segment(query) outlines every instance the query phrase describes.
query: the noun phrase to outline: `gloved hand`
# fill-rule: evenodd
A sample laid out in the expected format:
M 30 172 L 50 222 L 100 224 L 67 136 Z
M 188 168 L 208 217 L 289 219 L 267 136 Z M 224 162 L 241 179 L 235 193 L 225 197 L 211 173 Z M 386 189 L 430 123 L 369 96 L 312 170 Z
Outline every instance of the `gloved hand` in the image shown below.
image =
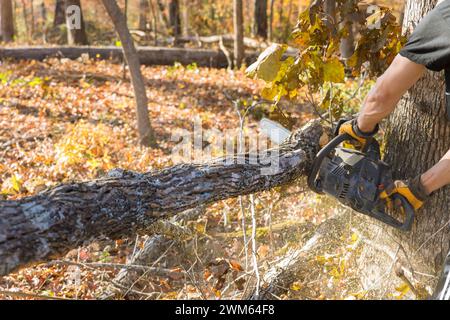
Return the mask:
M 380 198 L 387 201 L 388 206 L 392 206 L 392 196 L 395 194 L 399 194 L 403 196 L 411 205 L 415 210 L 417 210 L 422 207 L 425 202 L 429 197 L 421 181 L 421 175 L 411 180 L 405 181 L 396 181 L 380 193 Z
M 369 133 L 363 132 L 359 129 L 357 123 L 357 119 L 355 118 L 351 120 L 340 120 L 337 126 L 335 133 L 338 135 L 345 134 L 345 133 L 349 134 L 352 138 L 356 140 L 357 144 L 358 145 L 354 145 L 356 149 L 363 150 L 369 140 L 378 132 L 379 126 L 377 125 L 374 131 Z

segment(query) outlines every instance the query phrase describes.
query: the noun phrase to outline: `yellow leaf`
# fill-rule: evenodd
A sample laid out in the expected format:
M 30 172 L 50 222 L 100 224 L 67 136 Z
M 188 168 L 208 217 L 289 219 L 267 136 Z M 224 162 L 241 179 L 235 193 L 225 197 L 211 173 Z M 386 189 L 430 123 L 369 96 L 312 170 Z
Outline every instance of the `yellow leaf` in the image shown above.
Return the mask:
M 278 94 L 279 90 L 278 91 L 278 86 L 274 85 L 273 86 L 269 86 L 264 88 L 261 93 L 261 95 L 264 99 L 272 101 L 274 101 Z
M 405 283 L 395 288 L 395 290 L 400 294 L 396 295 L 397 300 L 398 299 L 402 299 L 410 290 L 410 287 Z
M 351 237 L 351 242 L 352 244 L 356 243 L 359 238 L 358 234 L 354 233 L 353 233 Z
M 291 290 L 295 291 L 299 291 L 303 288 L 303 284 L 301 282 L 297 281 L 293 283 L 291 287 Z
M 282 61 L 281 60 L 284 53 L 287 49 L 287 45 L 273 44 L 265 50 L 258 58 L 257 61 L 247 68 L 246 72 L 247 76 L 252 77 L 256 77 L 263 80 L 267 82 L 271 82 L 276 79 L 278 73 L 282 65 Z
M 12 187 L 14 191 L 19 193 L 21 188 L 22 182 L 18 176 L 17 175 L 13 175 L 11 178 Z
M 345 79 L 345 72 L 344 65 L 340 62 L 338 58 L 332 58 L 325 63 L 323 68 L 324 72 L 324 81 L 327 81 L 335 83 L 343 83 Z

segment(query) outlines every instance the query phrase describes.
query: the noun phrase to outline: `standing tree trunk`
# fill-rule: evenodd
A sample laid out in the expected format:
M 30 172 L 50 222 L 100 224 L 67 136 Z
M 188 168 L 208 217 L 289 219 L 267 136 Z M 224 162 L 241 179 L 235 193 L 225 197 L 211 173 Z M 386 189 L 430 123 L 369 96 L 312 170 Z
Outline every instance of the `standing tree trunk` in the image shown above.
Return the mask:
M 234 10 L 233 14 L 234 26 L 234 34 L 235 38 L 234 43 L 234 49 L 235 67 L 240 68 L 242 64 L 244 57 L 244 38 L 243 15 L 243 0 L 234 0 L 233 2 Z
M 147 30 L 148 18 L 148 14 L 150 9 L 149 4 L 149 0 L 140 0 L 139 5 L 139 29 L 142 30 Z
M 443 75 L 429 72 L 404 97 L 388 122 L 387 131 L 386 160 L 393 165 L 396 178 L 402 179 L 415 176 L 426 171 L 440 160 L 450 147 L 450 122 L 446 120 Z M 395 234 L 406 248 L 410 256 L 417 256 L 430 264 L 436 270 L 440 269 L 444 258 L 449 249 L 450 239 L 450 187 L 448 186 L 435 193 L 425 207 L 418 212 L 416 223 L 412 232 L 407 234 Z M 434 8 L 437 0 L 408 0 L 405 11 L 404 30 L 408 30 L 412 26 L 418 23 L 427 12 Z
M 12 0 L 0 0 L 0 35 L 1 41 L 5 42 L 9 42 L 13 41 L 14 35 L 14 22 L 13 9 Z
M 254 3 L 254 21 L 253 32 L 254 36 L 264 38 L 262 39 L 266 40 L 268 36 L 268 27 L 267 4 L 267 0 L 255 0 Z
M 28 42 L 30 39 L 30 30 L 28 21 L 28 17 L 27 6 L 25 0 L 23 0 L 21 1 L 22 7 L 22 12 L 23 16 L 24 24 L 26 35 Z
M 269 31 L 268 29 L 268 35 L 269 41 L 272 41 L 273 39 L 273 30 L 274 12 L 274 8 L 275 0 L 271 0 L 270 5 L 269 26 L 268 24 Z
M 291 25 L 291 18 L 293 10 L 293 0 L 289 0 L 288 11 L 287 17 L 286 18 L 285 27 L 283 35 L 283 41 L 286 42 L 289 37 L 289 36 L 291 33 L 292 26 Z M 281 22 L 281 17 L 280 20 Z
M 328 17 L 335 21 L 332 22 L 335 23 L 336 23 L 335 18 L 336 20 L 336 0 L 324 0 L 324 11 Z
M 346 38 L 342 38 L 340 45 L 340 50 L 342 58 L 347 59 L 351 57 L 353 55 L 354 51 L 354 39 L 353 24 L 351 20 L 345 19 L 343 24 L 343 28 L 344 27 L 348 28 L 348 35 Z
M 172 0 L 170 1 L 169 12 L 169 18 L 171 30 L 175 38 L 178 38 L 181 34 L 182 31 L 181 26 L 180 9 L 179 0 Z
M 65 3 L 66 4 L 65 8 L 66 22 L 67 26 L 68 44 L 71 45 L 77 44 L 78 45 L 87 45 L 88 43 L 85 27 L 81 4 L 80 0 L 66 0 Z
M 170 23 L 169 19 L 166 14 L 165 10 L 165 6 L 163 2 L 160 0 L 156 0 L 157 2 L 157 4 L 158 14 L 161 21 L 164 25 L 167 30 L 171 29 L 170 28 Z
M 55 11 L 53 23 L 53 26 L 56 27 L 60 25 L 65 23 L 66 20 L 65 15 L 65 0 L 56 0 L 55 7 Z
M 156 141 L 153 130 L 150 123 L 148 109 L 148 101 L 146 93 L 145 85 L 140 68 L 140 61 L 124 16 L 115 0 L 102 0 L 103 4 L 107 11 L 113 23 L 122 43 L 125 58 L 130 70 L 131 78 L 134 90 L 137 110 L 137 116 L 138 130 L 141 144 L 145 146 L 156 147 Z
M 190 1 L 188 0 L 184 0 L 183 4 L 182 15 L 183 19 L 182 20 L 182 32 L 184 36 L 189 36 L 190 28 Z

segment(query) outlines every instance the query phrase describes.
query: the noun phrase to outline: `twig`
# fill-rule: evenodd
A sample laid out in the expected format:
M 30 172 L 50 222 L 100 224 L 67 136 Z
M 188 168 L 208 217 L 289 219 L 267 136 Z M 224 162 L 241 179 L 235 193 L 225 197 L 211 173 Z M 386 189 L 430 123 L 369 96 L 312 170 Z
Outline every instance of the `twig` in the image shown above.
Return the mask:
M 258 267 L 257 259 L 256 244 L 256 230 L 257 226 L 256 219 L 256 213 L 254 201 L 254 196 L 252 193 L 250 196 L 250 203 L 252 222 L 252 238 L 251 236 L 252 244 L 252 249 L 253 267 L 256 278 L 256 284 L 255 295 L 258 299 L 259 297 L 260 279 L 260 275 Z
M 229 70 L 233 69 L 233 60 L 230 53 L 226 47 L 225 46 L 223 40 L 223 36 L 220 36 L 219 41 L 219 47 L 220 49 L 224 54 L 227 60 Z
M 29 293 L 21 292 L 17 292 L 2 290 L 0 290 L 0 295 L 23 298 L 32 298 L 42 300 L 73 300 L 71 299 L 60 297 L 53 297 L 45 295 L 41 295 Z
M 63 260 L 55 260 L 45 265 L 56 265 L 54 264 L 71 265 L 76 266 L 93 270 L 93 269 L 100 268 L 123 269 L 136 270 L 145 272 L 145 271 L 154 273 L 163 274 L 168 274 L 172 272 L 172 270 L 166 268 L 150 267 L 139 265 L 124 264 L 114 263 L 85 263 Z
M 420 245 L 418 249 L 413 253 L 414 255 L 415 256 L 425 245 L 426 244 L 440 232 L 446 228 L 450 223 L 450 220 L 449 220 L 439 229 L 432 235 Z

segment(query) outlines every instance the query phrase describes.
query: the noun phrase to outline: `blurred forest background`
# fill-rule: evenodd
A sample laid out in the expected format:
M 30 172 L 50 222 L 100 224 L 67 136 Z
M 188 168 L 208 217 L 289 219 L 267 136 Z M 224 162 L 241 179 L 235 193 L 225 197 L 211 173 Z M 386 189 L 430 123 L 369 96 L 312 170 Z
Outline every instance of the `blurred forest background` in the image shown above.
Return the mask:
M 118 0 L 119 5 L 125 10 L 129 27 L 142 45 L 169 45 L 168 38 L 176 36 L 202 36 L 223 35 L 233 33 L 233 1 L 183 0 Z M 59 16 L 55 14 L 58 10 L 62 10 L 64 1 L 38 0 L 16 0 L 12 2 L 14 15 L 13 17 L 15 30 L 14 39 L 14 44 L 67 44 L 67 32 L 63 12 Z M 244 14 L 243 28 L 245 36 L 265 39 L 281 43 L 286 43 L 293 28 L 297 22 L 299 13 L 303 12 L 310 4 L 310 0 L 269 0 L 265 1 L 243 0 L 243 8 Z M 73 1 L 81 4 L 88 37 L 87 42 L 91 45 L 113 45 L 118 41 L 113 25 L 100 1 L 94 0 Z M 379 0 L 364 2 L 390 7 L 396 16 L 400 18 L 403 12 L 405 0 Z M 255 4 L 259 4 L 267 9 L 261 14 L 255 10 Z M 258 29 L 255 22 L 262 26 Z

